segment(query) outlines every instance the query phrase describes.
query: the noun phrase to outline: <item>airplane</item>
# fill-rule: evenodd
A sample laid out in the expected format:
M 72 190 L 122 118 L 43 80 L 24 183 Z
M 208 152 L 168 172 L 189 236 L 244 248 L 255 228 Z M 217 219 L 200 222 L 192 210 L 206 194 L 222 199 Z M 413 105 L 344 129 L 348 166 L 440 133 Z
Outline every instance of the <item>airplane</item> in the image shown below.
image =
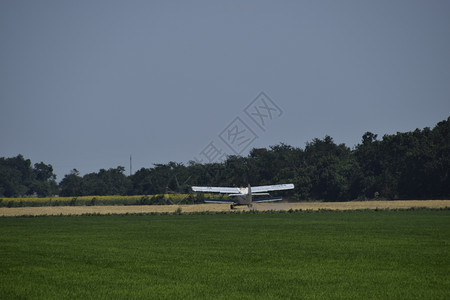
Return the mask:
M 209 203 L 231 203 L 230 207 L 232 210 L 235 206 L 242 205 L 246 205 L 250 208 L 253 208 L 253 203 L 270 202 L 279 201 L 283 199 L 281 197 L 253 199 L 253 196 L 269 195 L 268 191 L 288 190 L 294 188 L 294 184 L 284 184 L 261 186 L 257 186 L 251 187 L 249 183 L 248 188 L 228 187 L 211 187 L 193 186 L 191 187 L 194 192 L 219 193 L 225 194 L 229 194 L 229 196 L 236 197 L 235 200 L 206 199 L 203 201 Z

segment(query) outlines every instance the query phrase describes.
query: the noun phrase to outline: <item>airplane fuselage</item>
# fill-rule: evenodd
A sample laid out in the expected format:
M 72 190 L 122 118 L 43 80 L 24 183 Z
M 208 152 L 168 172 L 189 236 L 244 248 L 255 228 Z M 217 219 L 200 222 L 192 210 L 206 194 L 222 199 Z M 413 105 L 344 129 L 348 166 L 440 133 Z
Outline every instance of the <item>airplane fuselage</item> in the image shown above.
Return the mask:
M 247 188 L 239 188 L 239 192 L 240 191 L 242 195 L 236 195 L 236 202 L 235 204 L 231 204 L 230 208 L 233 209 L 235 205 L 236 206 L 241 205 L 247 205 L 250 209 L 253 205 L 252 204 L 252 195 L 250 183 Z

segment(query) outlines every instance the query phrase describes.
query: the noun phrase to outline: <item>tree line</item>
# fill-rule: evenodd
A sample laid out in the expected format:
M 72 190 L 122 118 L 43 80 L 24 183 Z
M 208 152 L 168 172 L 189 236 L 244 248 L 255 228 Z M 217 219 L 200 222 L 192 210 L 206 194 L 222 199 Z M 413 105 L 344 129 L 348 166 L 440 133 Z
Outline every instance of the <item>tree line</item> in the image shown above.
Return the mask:
M 416 129 L 410 132 L 385 135 L 379 140 L 376 134 L 367 131 L 362 137 L 362 142 L 351 149 L 344 144 L 336 144 L 330 136 L 308 142 L 304 148 L 294 147 L 282 143 L 268 148 L 252 149 L 247 157 L 231 155 L 224 162 L 203 164 L 191 161 L 186 165 L 179 163 L 156 164 L 151 168 L 142 168 L 130 177 L 124 174 L 125 168 L 120 166 L 81 176 L 75 168 L 57 184 L 52 166 L 42 162 L 32 165 L 30 160 L 21 155 L 11 158 L 0 158 L 0 197 L 11 197 L 33 195 L 41 197 L 54 195 L 67 196 L 108 195 L 141 195 L 171 193 L 190 193 L 190 185 L 225 186 L 260 185 L 282 183 L 295 183 L 295 189 L 287 192 L 287 196 L 299 200 L 348 201 L 358 199 L 450 199 L 450 118 L 440 122 L 433 128 Z

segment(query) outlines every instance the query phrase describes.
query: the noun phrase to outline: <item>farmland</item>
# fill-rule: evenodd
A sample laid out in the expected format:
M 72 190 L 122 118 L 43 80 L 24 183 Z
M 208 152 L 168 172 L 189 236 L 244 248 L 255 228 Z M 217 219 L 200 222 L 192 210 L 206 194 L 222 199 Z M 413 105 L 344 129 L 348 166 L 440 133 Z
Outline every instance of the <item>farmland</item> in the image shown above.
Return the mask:
M 193 205 L 181 204 L 172 205 L 103 205 L 47 206 L 0 207 L 0 216 L 25 216 L 58 215 L 109 214 L 143 214 L 166 213 L 194 213 L 217 212 L 231 212 L 229 204 L 197 204 Z M 405 201 L 362 201 L 340 202 L 298 202 L 254 203 L 254 210 L 260 211 L 319 210 L 362 210 L 366 209 L 381 210 L 391 210 L 420 208 L 441 209 L 450 208 L 450 200 L 409 200 Z M 232 211 L 239 212 L 250 210 L 245 206 L 241 206 Z M 110 200 L 102 200 L 109 204 Z
M 450 210 L 378 211 L 324 211 L 221 214 L 70 216 L 0 218 L 0 298 L 224 298 L 335 298 L 339 299 L 362 298 L 446 299 L 450 292 L 450 279 L 448 273 L 450 265 Z
M 185 204 L 190 204 L 203 202 L 204 197 L 215 199 L 221 199 L 225 196 L 205 193 L 201 195 L 191 194 L 165 194 L 143 195 L 121 196 L 123 195 L 95 196 L 63 197 L 28 197 L 10 198 L 0 197 L 0 207 L 30 207 L 53 206 L 82 206 L 105 205 L 152 205 Z

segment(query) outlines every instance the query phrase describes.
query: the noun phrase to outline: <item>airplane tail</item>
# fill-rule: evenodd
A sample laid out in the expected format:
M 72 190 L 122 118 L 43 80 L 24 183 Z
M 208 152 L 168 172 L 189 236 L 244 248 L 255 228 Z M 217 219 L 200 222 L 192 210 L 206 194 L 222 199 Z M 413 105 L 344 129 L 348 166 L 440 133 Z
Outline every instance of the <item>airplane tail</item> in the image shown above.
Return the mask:
M 250 184 L 248 184 L 248 190 L 247 199 L 247 203 L 249 207 L 252 207 L 252 203 L 253 201 L 252 197 L 252 193 Z

